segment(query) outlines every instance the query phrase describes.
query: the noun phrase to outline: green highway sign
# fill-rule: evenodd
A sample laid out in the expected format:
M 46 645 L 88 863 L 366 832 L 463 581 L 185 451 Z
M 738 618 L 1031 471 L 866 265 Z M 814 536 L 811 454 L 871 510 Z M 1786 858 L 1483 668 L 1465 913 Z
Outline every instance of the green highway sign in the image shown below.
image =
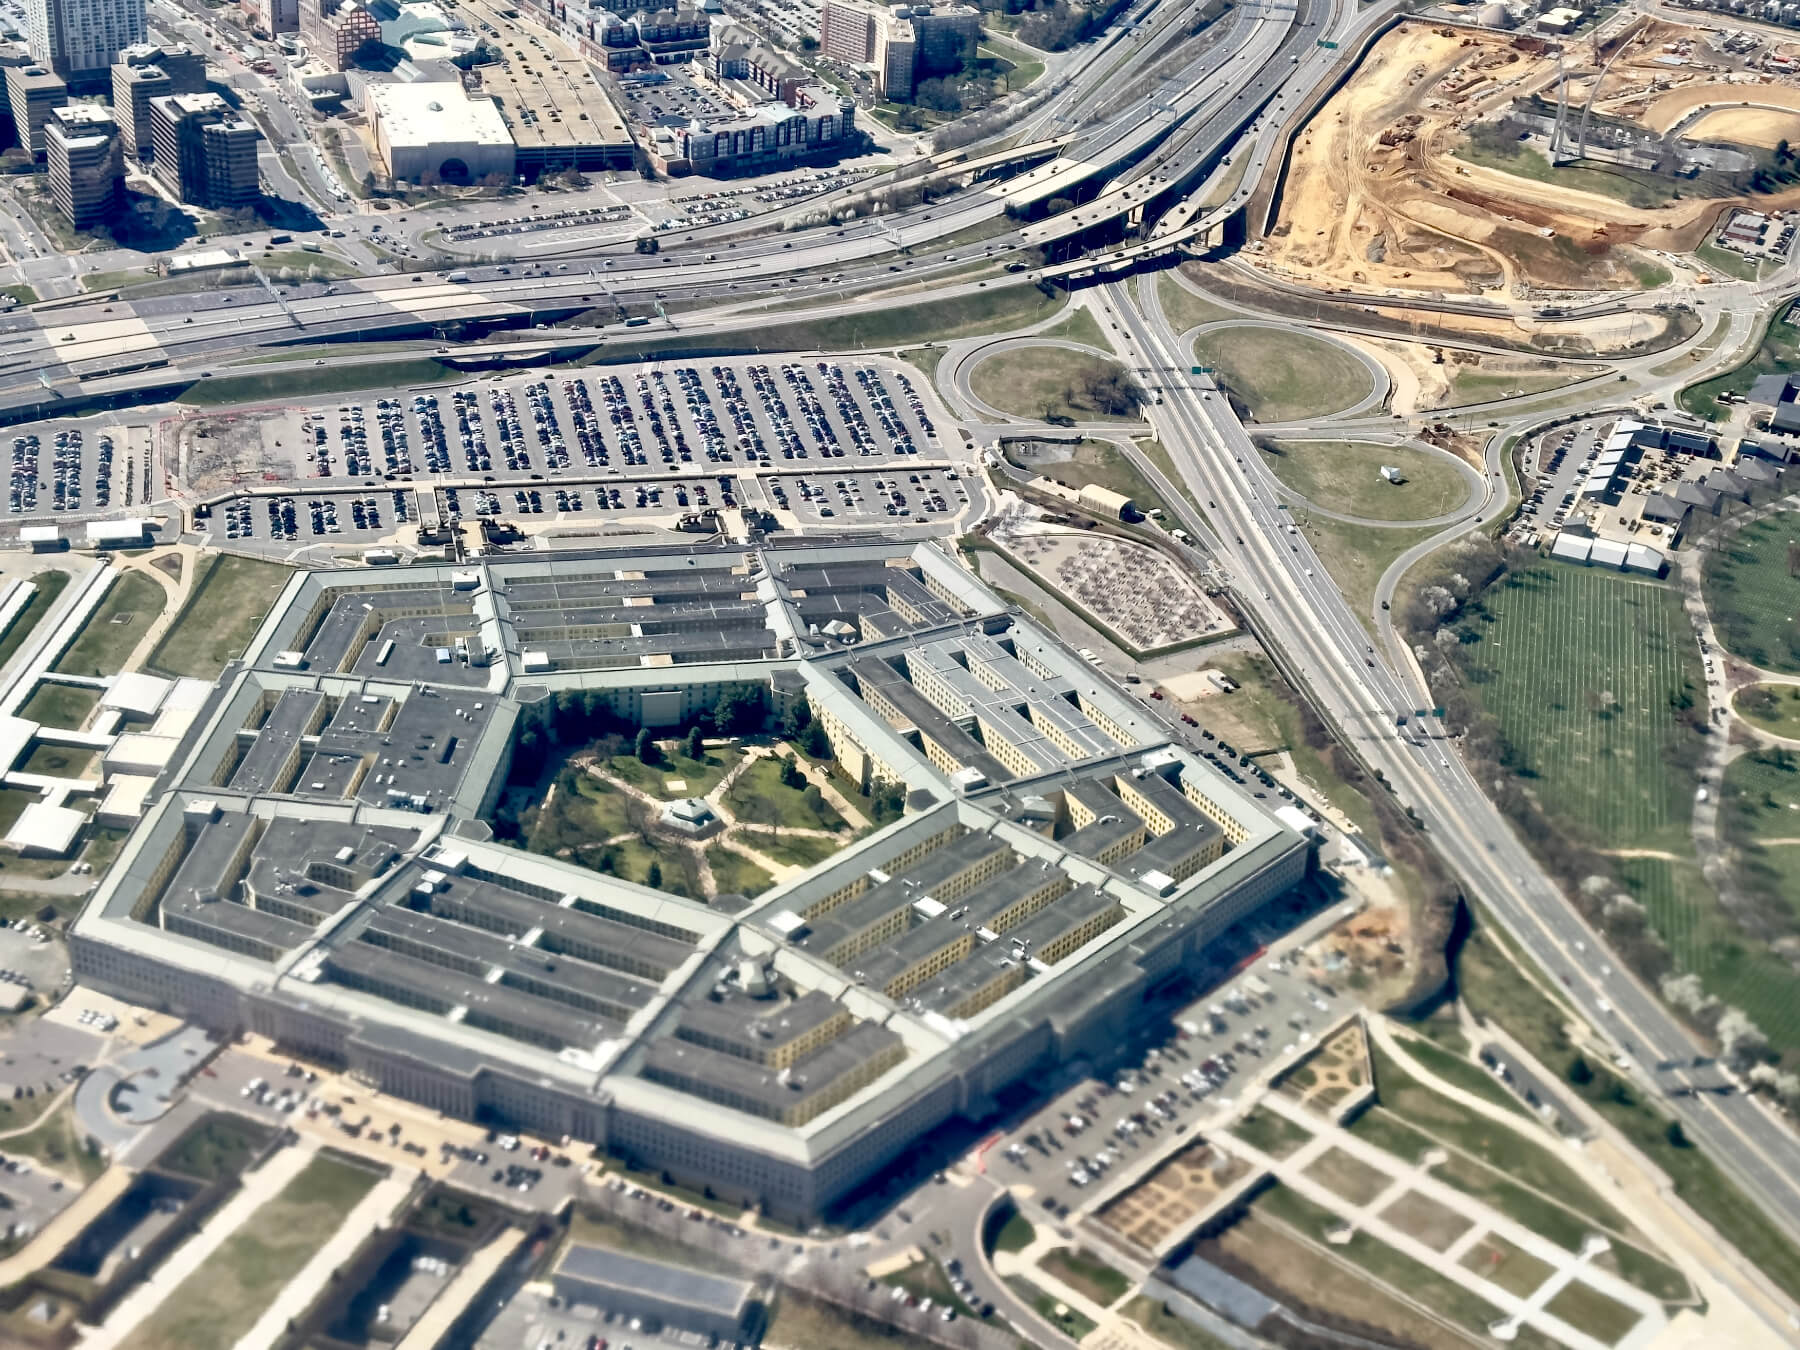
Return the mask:
M 1210 366 L 1195 365 L 1191 369 L 1192 375 L 1210 375 L 1214 372 L 1214 368 Z
M 1338 42 L 1325 39 L 1320 39 L 1316 42 L 1318 47 L 1329 50 L 1334 50 L 1338 49 Z

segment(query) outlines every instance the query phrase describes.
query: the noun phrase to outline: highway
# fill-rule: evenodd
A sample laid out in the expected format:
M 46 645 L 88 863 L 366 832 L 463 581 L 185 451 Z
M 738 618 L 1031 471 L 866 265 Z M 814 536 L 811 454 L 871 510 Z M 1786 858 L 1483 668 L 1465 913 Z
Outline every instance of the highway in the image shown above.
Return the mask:
M 116 374 L 135 362 L 199 374 L 225 354 L 280 342 L 381 336 L 400 328 L 568 314 L 612 301 L 722 300 L 720 310 L 678 316 L 671 327 L 683 335 L 730 331 L 760 321 L 744 309 L 780 296 L 782 315 L 852 313 L 898 300 L 832 299 L 846 288 L 941 277 L 933 299 L 976 294 L 984 283 L 959 277 L 972 258 L 1063 244 L 1144 207 L 1231 153 L 1241 180 L 1215 205 L 1201 206 L 1229 165 L 1152 227 L 1151 238 L 1042 270 L 1076 280 L 1126 269 L 1204 233 L 1244 205 L 1278 154 L 1283 110 L 1329 76 L 1340 56 L 1316 44 L 1326 35 L 1345 46 L 1391 16 L 1392 6 L 1332 0 L 1242 4 L 1196 39 L 1194 54 L 1167 78 L 1143 73 L 1168 65 L 1170 43 L 1201 7 L 1161 0 L 1095 44 L 1043 103 L 1000 136 L 1074 138 L 1055 158 L 1010 180 L 978 183 L 946 201 L 841 226 L 731 237 L 725 226 L 694 230 L 656 256 L 574 243 L 575 257 L 469 268 L 467 283 L 422 273 L 292 287 L 282 300 L 242 288 L 129 302 L 103 297 L 55 311 L 0 315 L 0 395 L 41 398 L 41 372 L 62 389 L 89 375 L 97 388 L 131 384 Z M 1433 701 L 1385 620 L 1379 642 L 1352 610 L 1305 538 L 1280 507 L 1276 484 L 1221 394 L 1196 376 L 1154 303 L 1140 309 L 1124 286 L 1110 281 L 1095 293 L 1127 365 L 1158 373 L 1163 396 L 1149 418 L 1207 518 L 1179 507 L 1189 531 L 1218 545 L 1211 560 L 1231 576 L 1238 599 L 1366 764 L 1384 775 L 1468 889 L 1579 1002 L 1585 1015 L 1627 1056 L 1646 1090 L 1664 1092 L 1655 1064 L 1693 1058 L 1701 1048 L 1651 993 L 1607 961 L 1604 947 L 1474 782 L 1441 725 L 1409 716 Z M 1753 1098 L 1703 1095 L 1665 1101 L 1694 1139 L 1790 1229 L 1800 1229 L 1800 1141 Z M 1098 177 L 1110 184 L 1095 200 L 961 247 L 939 242 L 990 225 L 1005 212 L 1074 191 Z M 1776 292 L 1770 286 L 1717 287 L 1708 305 L 1765 304 Z M 0 242 L 15 253 L 35 245 L 27 228 L 0 230 Z M 1153 86 L 1114 105 L 1107 93 L 1143 77 Z M 1419 309 L 1475 307 L 1449 300 L 1405 302 Z M 303 166 L 309 189 L 323 196 L 330 184 Z M 557 332 L 544 343 L 593 337 Z M 994 147 L 968 146 L 971 159 Z
M 1276 482 L 1226 401 L 1205 379 L 1165 380 L 1162 404 L 1149 410 L 1152 424 L 1207 513 L 1224 548 L 1216 562 L 1236 577 L 1236 596 L 1371 770 L 1383 772 L 1401 802 L 1418 813 L 1434 843 L 1474 899 L 1487 907 L 1526 948 L 1534 960 L 1577 998 L 1586 1016 L 1629 1057 L 1640 1086 L 1657 1093 L 1654 1064 L 1693 1058 L 1702 1049 L 1656 998 L 1609 960 L 1610 955 L 1473 780 L 1440 723 L 1410 716 L 1433 701 L 1407 668 L 1398 674 L 1376 647 L 1305 538 L 1276 506 Z M 1699 1094 L 1663 1102 L 1746 1190 L 1791 1229 L 1800 1217 L 1800 1139 L 1750 1097 Z M 1118 325 L 1127 360 L 1152 370 L 1186 371 L 1169 327 L 1135 308 L 1123 286 L 1108 285 L 1100 308 Z

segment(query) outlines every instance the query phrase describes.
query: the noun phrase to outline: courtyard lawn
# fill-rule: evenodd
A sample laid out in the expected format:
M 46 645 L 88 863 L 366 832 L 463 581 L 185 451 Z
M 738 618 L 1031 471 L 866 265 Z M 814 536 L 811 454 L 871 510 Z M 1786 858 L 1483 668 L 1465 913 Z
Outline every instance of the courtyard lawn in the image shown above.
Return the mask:
M 46 726 L 70 730 L 79 729 L 100 698 L 101 691 L 93 688 L 44 682 L 40 684 L 21 708 L 19 716 Z
M 165 675 L 215 679 L 229 661 L 241 655 L 293 571 L 285 565 L 217 553 L 203 561 L 183 607 L 145 664 L 147 668 Z
M 36 591 L 0 638 L 0 666 L 8 661 L 47 613 L 70 581 L 70 574 L 53 570 L 38 573 L 31 578 Z
M 1719 638 L 1727 650 L 1759 667 L 1783 673 L 1800 674 L 1800 627 L 1793 620 L 1800 607 L 1800 548 L 1800 514 L 1782 513 L 1753 522 L 1730 536 L 1723 548 L 1706 554 L 1703 573 L 1705 600 Z
M 1343 411 L 1373 393 L 1373 381 L 1367 368 L 1343 346 L 1288 329 L 1244 324 L 1211 329 L 1194 340 L 1194 363 L 1213 366 L 1218 383 L 1248 407 L 1255 420 L 1262 423 L 1290 422 Z
M 737 837 L 740 842 L 775 861 L 797 867 L 811 867 L 833 856 L 846 845 L 847 841 L 814 835 L 776 834 L 757 831 L 742 831 Z
M 734 893 L 753 898 L 769 888 L 773 883 L 773 878 L 764 870 L 748 859 L 728 848 L 716 844 L 706 850 L 706 857 L 713 874 L 718 894 Z
M 139 572 L 125 572 L 115 581 L 78 636 L 52 668 L 60 673 L 93 676 L 120 674 L 123 665 L 165 605 L 165 592 L 157 581 Z
M 243 1226 L 226 1239 L 205 1265 L 173 1289 L 153 1313 L 123 1341 L 124 1350 L 229 1350 L 248 1332 L 279 1292 L 337 1230 L 349 1212 L 380 1179 L 374 1170 L 322 1155 L 307 1165 L 277 1196 L 256 1210 Z
M 725 742 L 704 746 L 701 759 L 690 758 L 683 751 L 684 742 L 677 738 L 661 742 L 662 758 L 657 764 L 645 764 L 630 752 L 614 755 L 600 764 L 601 771 L 653 796 L 666 800 L 706 796 L 744 756 L 737 743 Z M 679 788 L 670 787 L 670 783 L 681 783 Z
M 846 824 L 816 790 L 809 792 L 810 784 L 799 788 L 787 786 L 782 781 L 782 765 L 777 759 L 764 757 L 757 760 L 737 775 L 723 802 L 740 821 L 792 828 L 837 830 Z
M 1514 763 L 1549 816 L 1600 847 L 1685 849 L 1692 806 L 1691 778 L 1670 763 L 1690 734 L 1677 723 L 1677 705 L 1699 688 L 1698 657 L 1676 588 L 1598 570 L 1551 564 L 1512 574 L 1491 590 L 1457 629 L 1464 639 L 1458 658 L 1475 693 L 1496 720 L 1515 757 Z
M 1283 441 L 1260 452 L 1276 476 L 1287 486 L 1313 504 L 1343 514 L 1385 521 L 1428 520 L 1452 512 L 1470 499 L 1469 479 L 1446 454 L 1413 448 L 1340 441 Z M 1380 476 L 1382 466 L 1399 468 L 1405 481 L 1395 485 Z

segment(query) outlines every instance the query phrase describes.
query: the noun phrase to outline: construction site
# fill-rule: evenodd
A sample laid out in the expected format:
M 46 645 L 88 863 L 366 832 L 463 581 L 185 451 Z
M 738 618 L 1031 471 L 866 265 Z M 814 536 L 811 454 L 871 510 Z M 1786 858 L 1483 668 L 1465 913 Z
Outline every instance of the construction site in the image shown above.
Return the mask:
M 1750 203 L 1769 213 L 1800 205 L 1796 168 L 1783 142 L 1800 143 L 1800 88 L 1790 50 L 1746 34 L 1639 19 L 1580 39 L 1409 21 L 1386 33 L 1295 138 L 1286 180 L 1308 188 L 1284 193 L 1270 234 L 1247 250 L 1253 265 L 1284 278 L 1328 289 L 1399 295 L 1485 295 L 1494 299 L 1654 287 L 1689 273 L 1702 284 L 1714 277 L 1691 256 L 1729 206 Z

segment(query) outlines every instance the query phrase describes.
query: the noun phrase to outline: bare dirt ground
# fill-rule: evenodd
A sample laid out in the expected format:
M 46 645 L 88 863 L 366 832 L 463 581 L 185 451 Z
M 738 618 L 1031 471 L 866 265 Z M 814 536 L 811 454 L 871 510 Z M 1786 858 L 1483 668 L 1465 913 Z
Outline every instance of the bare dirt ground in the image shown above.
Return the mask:
M 1713 140 L 1773 149 L 1783 141 L 1800 143 L 1800 108 L 1790 111 L 1761 108 L 1712 110 L 1688 127 L 1687 134 L 1695 140 Z M 1782 90 L 1788 94 L 1800 95 L 1800 91 Z
M 1458 157 L 1477 123 L 1497 120 L 1518 99 L 1555 93 L 1557 59 L 1512 34 L 1476 34 L 1417 22 L 1402 25 L 1377 43 L 1355 74 L 1299 134 L 1293 153 L 1288 189 L 1258 265 L 1310 284 L 1368 292 L 1517 295 L 1525 287 L 1571 290 L 1636 289 L 1652 260 L 1639 250 L 1691 251 L 1727 203 L 1670 178 L 1666 202 L 1640 208 L 1597 189 L 1608 181 L 1593 172 L 1548 183 Z M 1734 109 L 1726 127 L 1757 144 L 1792 107 L 1800 111 L 1800 87 L 1757 82 L 1707 66 L 1698 42 L 1688 67 L 1659 64 L 1674 33 L 1694 36 L 1694 30 L 1656 23 L 1634 41 L 1609 72 L 1595 108 L 1612 115 L 1654 117 L 1672 127 L 1698 108 L 1752 100 L 1776 110 Z M 1568 101 L 1584 100 L 1596 72 L 1588 44 L 1568 43 L 1563 54 L 1572 77 Z M 1779 210 L 1791 192 L 1756 199 Z

